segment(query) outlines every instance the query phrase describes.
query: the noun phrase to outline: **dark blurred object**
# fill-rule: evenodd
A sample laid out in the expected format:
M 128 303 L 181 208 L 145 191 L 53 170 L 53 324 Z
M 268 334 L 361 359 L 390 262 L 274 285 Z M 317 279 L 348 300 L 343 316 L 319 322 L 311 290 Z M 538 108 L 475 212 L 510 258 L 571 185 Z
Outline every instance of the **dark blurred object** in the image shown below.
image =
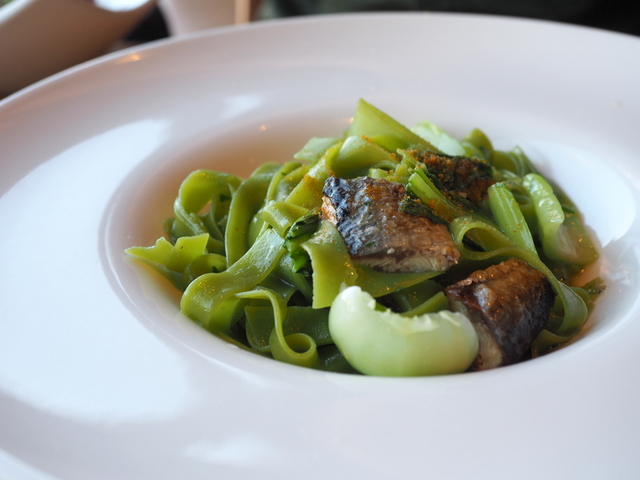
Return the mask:
M 127 41 L 139 43 L 161 39 L 169 36 L 168 30 L 163 16 L 159 8 L 155 7 L 150 13 L 126 38 Z
M 532 0 L 376 0 L 264 0 L 258 14 L 258 18 L 282 17 L 330 13 L 376 11 L 425 11 L 490 14 L 540 19 L 601 28 L 629 34 L 640 35 L 640 2 L 632 0 L 568 0 L 564 1 Z
M 609 1 L 601 1 L 595 2 L 594 8 L 573 19 L 567 21 L 577 24 L 610 30 L 636 35 L 640 35 L 640 2 L 624 0 L 611 0 Z
M 532 1 L 528 0 L 517 1 L 501 0 L 495 1 L 483 0 L 302 0 L 266 0 L 258 2 L 257 20 L 262 19 L 332 13 L 347 13 L 371 11 L 423 11 L 488 14 L 513 16 L 555 21 L 604 29 L 640 36 L 640 2 L 624 0 L 579 0 L 552 2 L 541 0 Z M 156 7 L 143 22 L 127 36 L 127 40 L 135 43 L 157 40 L 169 36 L 167 25 L 160 9 Z

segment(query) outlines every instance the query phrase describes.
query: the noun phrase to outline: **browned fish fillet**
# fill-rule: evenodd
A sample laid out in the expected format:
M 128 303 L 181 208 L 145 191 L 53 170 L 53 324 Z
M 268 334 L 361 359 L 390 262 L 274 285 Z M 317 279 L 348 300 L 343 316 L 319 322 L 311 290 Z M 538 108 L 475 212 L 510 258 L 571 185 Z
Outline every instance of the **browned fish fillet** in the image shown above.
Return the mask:
M 425 164 L 429 172 L 435 176 L 442 185 L 441 191 L 446 197 L 453 198 L 460 196 L 478 205 L 486 197 L 488 188 L 495 182 L 492 177 L 492 168 L 481 160 L 462 157 L 453 157 L 426 151 L 413 150 L 409 152 L 418 160 Z
M 542 273 L 516 258 L 511 259 L 481 271 L 475 272 L 465 279 L 445 289 L 452 310 L 463 313 L 471 320 L 479 337 L 479 352 L 471 370 L 484 370 L 518 362 L 527 351 L 548 320 L 555 295 L 549 283 Z
M 457 262 L 459 258 L 459 253 L 446 226 L 433 223 L 426 218 L 411 215 L 399 210 L 399 204 L 406 194 L 404 187 L 400 184 L 384 180 L 365 177 L 347 180 L 331 176 L 325 183 L 322 211 L 323 217 L 335 225 L 344 239 L 350 254 L 355 262 L 386 272 L 420 272 L 434 270 L 444 271 Z

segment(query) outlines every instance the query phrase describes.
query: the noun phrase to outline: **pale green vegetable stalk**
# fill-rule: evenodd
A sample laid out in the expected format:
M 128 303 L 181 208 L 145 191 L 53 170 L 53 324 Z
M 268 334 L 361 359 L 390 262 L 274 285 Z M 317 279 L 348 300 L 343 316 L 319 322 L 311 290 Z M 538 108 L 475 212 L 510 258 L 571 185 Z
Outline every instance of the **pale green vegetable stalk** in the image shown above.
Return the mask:
M 437 152 L 438 150 L 428 142 L 382 111 L 365 101 L 360 99 L 356 108 L 353 121 L 345 136 L 364 136 L 374 141 L 379 145 L 389 151 L 394 152 L 399 149 L 405 149 L 414 148 Z
M 496 183 L 488 189 L 489 200 L 494 219 L 504 234 L 512 240 L 517 245 L 528 250 L 538 255 L 527 223 L 514 196 L 504 183 Z
M 540 174 L 527 174 L 523 179 L 523 185 L 531 198 L 535 211 L 544 253 L 549 259 L 581 266 L 591 263 L 597 259 L 597 254 L 591 240 L 574 212 L 570 216 L 566 216 L 563 207 L 555 194 L 551 185 Z
M 377 309 L 375 299 L 358 287 L 349 287 L 342 291 L 334 301 L 329 314 L 329 330 L 333 339 L 347 360 L 356 370 L 368 375 L 391 376 L 415 376 L 452 374 L 466 371 L 472 363 L 478 352 L 478 340 L 477 335 L 470 321 L 462 314 L 443 310 L 439 312 L 410 317 L 403 316 L 387 310 L 381 311 Z
M 462 156 L 465 154 L 465 150 L 460 143 L 460 142 L 445 132 L 436 125 L 427 121 L 422 121 L 412 128 L 412 131 L 428 142 L 444 154 L 455 156 Z

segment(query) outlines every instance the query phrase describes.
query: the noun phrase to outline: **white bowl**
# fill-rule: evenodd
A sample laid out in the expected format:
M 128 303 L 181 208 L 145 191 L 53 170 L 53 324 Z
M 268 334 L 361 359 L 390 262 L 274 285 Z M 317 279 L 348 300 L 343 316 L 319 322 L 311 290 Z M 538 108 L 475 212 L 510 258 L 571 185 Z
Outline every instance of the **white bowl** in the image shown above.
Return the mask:
M 223 28 L 113 54 L 63 72 L 0 102 L 0 306 L 0 478 L 137 480 L 291 478 L 370 480 L 393 479 L 640 479 L 637 450 L 640 443 L 640 174 L 636 128 L 640 114 L 640 71 L 630 59 L 640 58 L 639 38 L 551 23 L 479 16 L 435 14 L 372 14 L 318 17 Z M 178 313 L 179 294 L 165 281 L 125 260 L 125 247 L 149 244 L 162 234 L 161 220 L 170 215 L 179 183 L 194 168 L 214 168 L 244 175 L 266 160 L 286 160 L 312 136 L 337 136 L 347 125 L 360 96 L 407 124 L 428 118 L 458 137 L 479 126 L 502 148 L 520 144 L 542 170 L 556 180 L 579 205 L 602 247 L 601 271 L 608 284 L 581 339 L 540 359 L 485 372 L 425 378 L 380 378 L 326 373 L 287 365 L 232 347 Z

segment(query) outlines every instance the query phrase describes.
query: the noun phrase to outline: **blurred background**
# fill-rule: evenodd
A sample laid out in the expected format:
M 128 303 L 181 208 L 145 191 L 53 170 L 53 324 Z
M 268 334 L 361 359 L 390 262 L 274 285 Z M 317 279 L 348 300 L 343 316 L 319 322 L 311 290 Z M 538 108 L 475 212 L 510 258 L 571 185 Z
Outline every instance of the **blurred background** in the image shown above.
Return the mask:
M 421 11 L 487 14 L 536 19 L 586 26 L 633 35 L 640 36 L 640 2 L 635 0 L 285 0 L 0 0 L 0 99 L 52 74 L 103 54 L 148 42 L 195 31 L 225 25 L 313 15 L 366 12 L 402 12 Z
M 502 15 L 546 20 L 593 27 L 640 36 L 640 2 L 632 0 L 449 0 L 256 0 L 251 0 L 250 17 L 252 21 L 308 15 L 378 11 L 425 11 L 471 13 Z M 156 7 L 150 15 L 130 37 L 134 40 L 142 41 L 159 38 L 168 35 L 164 17 L 160 7 Z

